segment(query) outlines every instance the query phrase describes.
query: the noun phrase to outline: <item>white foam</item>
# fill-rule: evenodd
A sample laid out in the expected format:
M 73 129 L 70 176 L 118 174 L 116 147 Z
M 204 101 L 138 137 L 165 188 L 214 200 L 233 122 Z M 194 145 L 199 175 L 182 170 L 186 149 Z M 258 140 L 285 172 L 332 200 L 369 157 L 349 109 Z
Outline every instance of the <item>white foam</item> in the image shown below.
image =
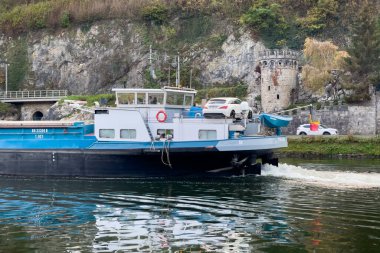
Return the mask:
M 355 172 L 333 171 L 322 171 L 304 168 L 297 166 L 285 164 L 279 164 L 279 168 L 271 165 L 264 165 L 262 168 L 262 176 L 271 176 L 284 178 L 293 180 L 298 182 L 334 188 L 369 188 L 380 187 L 380 173 L 359 173 Z

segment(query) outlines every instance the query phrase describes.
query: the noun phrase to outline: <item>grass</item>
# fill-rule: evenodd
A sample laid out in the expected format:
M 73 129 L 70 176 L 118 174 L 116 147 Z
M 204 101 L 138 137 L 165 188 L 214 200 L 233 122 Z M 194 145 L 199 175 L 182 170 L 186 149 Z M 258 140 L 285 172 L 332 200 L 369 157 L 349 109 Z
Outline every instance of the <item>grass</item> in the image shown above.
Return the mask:
M 230 15 L 240 15 L 252 1 L 250 0 L 237 3 L 228 0 L 208 1 L 203 0 L 199 1 L 189 0 L 87 0 L 54 0 L 34 1 L 30 3 L 26 3 L 26 1 L 15 1 L 14 4 L 0 0 L 0 29 L 11 34 L 44 28 L 69 27 L 71 23 L 76 24 L 88 23 L 98 20 L 121 18 L 144 20 L 148 22 L 153 22 L 157 24 L 163 24 L 167 23 L 171 16 L 181 13 L 181 16 L 185 16 L 190 17 L 198 13 L 209 15 L 214 14 L 218 14 L 221 16 Z
M 350 135 L 346 136 L 321 136 L 293 137 L 288 138 L 289 147 L 280 151 L 285 154 L 294 154 L 312 156 L 314 155 L 319 156 L 335 156 L 339 155 L 360 156 L 380 156 L 380 136 L 355 136 Z
M 85 101 L 87 102 L 87 106 L 94 106 L 95 102 L 99 102 L 101 105 L 101 103 L 103 99 L 107 106 L 115 106 L 115 104 L 116 98 L 114 94 L 98 94 L 96 95 L 75 95 L 69 96 L 63 99 L 64 100 L 74 100 Z

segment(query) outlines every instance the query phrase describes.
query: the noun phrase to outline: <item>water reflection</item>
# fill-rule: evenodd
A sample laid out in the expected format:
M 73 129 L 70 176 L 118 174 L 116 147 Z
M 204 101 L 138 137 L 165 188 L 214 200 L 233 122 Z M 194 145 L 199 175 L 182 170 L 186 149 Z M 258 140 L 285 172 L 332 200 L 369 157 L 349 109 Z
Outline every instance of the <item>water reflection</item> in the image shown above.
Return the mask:
M 312 185 L 302 184 L 268 174 L 269 176 L 190 181 L 140 180 L 61 180 L 6 178 L 0 178 L 0 252 L 47 252 L 51 251 L 84 252 L 173 252 L 185 251 L 218 252 L 247 252 L 342 251 L 369 252 L 377 250 L 380 242 L 380 215 L 379 188 L 361 189 L 329 189 Z

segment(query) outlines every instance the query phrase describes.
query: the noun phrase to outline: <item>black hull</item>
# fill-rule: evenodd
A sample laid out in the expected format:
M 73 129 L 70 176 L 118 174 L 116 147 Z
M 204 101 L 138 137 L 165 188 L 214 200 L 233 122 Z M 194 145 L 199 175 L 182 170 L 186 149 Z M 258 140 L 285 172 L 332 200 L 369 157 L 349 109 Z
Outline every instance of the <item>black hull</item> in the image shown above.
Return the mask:
M 169 164 L 166 153 L 158 150 L 154 151 L 146 150 L 57 150 L 14 150 L 0 151 L 0 175 L 31 176 L 54 177 L 91 177 L 114 178 L 130 177 L 134 178 L 151 177 L 201 176 L 205 173 L 212 175 L 215 173 L 208 173 L 212 170 L 231 167 L 233 159 L 236 161 L 249 157 L 259 158 L 271 156 L 271 151 L 260 152 L 256 151 L 224 152 L 213 150 L 206 151 L 204 150 L 179 150 L 169 154 L 170 166 L 165 164 Z M 239 169 L 237 165 L 235 169 Z

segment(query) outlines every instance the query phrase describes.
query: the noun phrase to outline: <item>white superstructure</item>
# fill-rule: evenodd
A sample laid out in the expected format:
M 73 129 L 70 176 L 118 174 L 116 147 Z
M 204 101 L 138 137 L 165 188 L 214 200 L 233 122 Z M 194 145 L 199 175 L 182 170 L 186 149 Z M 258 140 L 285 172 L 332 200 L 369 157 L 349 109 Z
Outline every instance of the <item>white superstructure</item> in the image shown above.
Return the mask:
M 237 136 L 239 132 L 243 132 L 247 127 L 247 122 L 244 120 L 237 123 L 232 119 L 227 118 L 215 119 L 208 119 L 201 117 L 201 109 L 197 111 L 197 107 L 193 107 L 196 91 L 192 89 L 184 89 L 169 87 L 165 87 L 161 89 L 113 89 L 116 94 L 116 108 L 100 108 L 95 111 L 95 134 L 99 141 L 122 141 L 145 142 L 167 139 L 177 141 L 225 140 L 230 138 L 231 134 Z M 250 129 L 251 133 L 257 133 L 259 129 L 259 122 L 250 122 Z

